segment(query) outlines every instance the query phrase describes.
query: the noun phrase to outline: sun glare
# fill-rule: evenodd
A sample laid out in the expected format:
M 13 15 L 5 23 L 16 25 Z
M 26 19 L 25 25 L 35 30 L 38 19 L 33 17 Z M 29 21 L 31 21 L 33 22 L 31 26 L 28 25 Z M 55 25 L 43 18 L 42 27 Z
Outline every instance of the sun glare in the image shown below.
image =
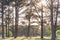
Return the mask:
M 42 5 L 46 6 L 46 0 L 42 0 L 41 3 Z
M 46 1 L 47 0 L 42 0 L 38 3 L 36 4 L 41 6 L 39 6 L 40 8 L 43 4 L 43 6 L 47 6 Z

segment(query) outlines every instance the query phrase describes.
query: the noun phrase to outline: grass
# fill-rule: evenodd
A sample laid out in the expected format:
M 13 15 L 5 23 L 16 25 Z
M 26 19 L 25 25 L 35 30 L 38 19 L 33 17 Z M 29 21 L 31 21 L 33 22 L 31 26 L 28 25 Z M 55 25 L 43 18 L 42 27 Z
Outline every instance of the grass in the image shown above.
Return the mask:
M 18 38 L 11 37 L 3 39 L 0 37 L 0 40 L 51 40 L 51 37 L 44 37 L 44 39 L 40 39 L 40 37 L 39 36 L 35 37 L 27 37 L 21 36 L 23 37 L 16 37 Z M 56 40 L 60 40 L 59 38 Z

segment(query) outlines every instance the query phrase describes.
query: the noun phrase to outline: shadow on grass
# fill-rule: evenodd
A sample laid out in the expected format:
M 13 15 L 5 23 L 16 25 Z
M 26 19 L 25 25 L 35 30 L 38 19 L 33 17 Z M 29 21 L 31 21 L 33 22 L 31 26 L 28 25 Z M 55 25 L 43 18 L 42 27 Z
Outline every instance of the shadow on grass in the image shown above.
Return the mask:
M 50 39 L 42 38 L 44 39 L 39 38 L 35 38 L 35 40 L 52 40 Z M 59 40 L 60 40 L 60 39 L 56 39 Z
M 45 38 L 41 39 L 40 37 L 21 37 L 13 38 L 15 37 L 12 37 L 4 39 L 0 38 L 0 40 L 51 40 L 51 38 Z M 60 39 L 56 39 L 59 40 L 60 40 Z
M 35 38 L 35 40 L 50 40 L 52 39 L 48 39 L 42 38 L 44 39 L 39 38 Z

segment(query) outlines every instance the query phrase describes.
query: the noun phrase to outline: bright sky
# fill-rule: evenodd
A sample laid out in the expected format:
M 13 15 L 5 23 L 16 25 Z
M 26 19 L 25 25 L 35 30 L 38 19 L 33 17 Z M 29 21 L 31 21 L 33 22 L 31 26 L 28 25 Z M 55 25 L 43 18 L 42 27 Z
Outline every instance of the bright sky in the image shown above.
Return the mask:
M 19 11 L 20 9 L 19 14 L 20 14 L 24 12 L 24 11 L 28 8 L 24 6 L 23 8 L 22 6 L 22 10 L 20 7 Z M 46 2 L 47 1 L 43 0 L 39 3 L 36 4 L 39 5 L 43 4 L 43 6 L 46 6 Z M 23 21 L 25 19 L 19 18 L 19 21 Z M 13 7 L 14 11 L 13 13 L 15 13 L 15 10 Z M 21 15 L 19 16 L 24 16 L 25 14 Z M 37 25 L 36 23 L 31 24 L 34 25 L 36 24 Z M 42 14 L 45 16 L 45 13 Z M 15 18 L 15 14 L 13 15 Z M 30 3 L 30 2 L 31 1 L 27 2 Z M 13 8 L 11 7 L 10 7 L 11 9 Z M 38 14 L 41 15 L 41 13 Z M 57 19 L 60 20 L 60 18 Z M 36 12 L 35 14 L 37 14 Z M 15 21 L 15 20 L 14 19 L 14 21 Z M 20 25 L 20 22 L 19 23 Z

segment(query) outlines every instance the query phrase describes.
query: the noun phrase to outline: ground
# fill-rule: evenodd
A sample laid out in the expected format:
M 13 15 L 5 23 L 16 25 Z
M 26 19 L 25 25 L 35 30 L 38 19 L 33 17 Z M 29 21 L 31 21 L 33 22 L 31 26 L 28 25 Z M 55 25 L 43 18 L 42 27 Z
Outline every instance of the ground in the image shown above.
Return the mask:
M 11 37 L 3 39 L 0 37 L 0 40 L 41 40 L 39 36 L 35 37 L 16 37 L 18 38 Z M 44 39 L 42 40 L 51 40 L 51 37 L 44 37 Z M 60 40 L 60 38 L 57 38 L 57 40 Z

